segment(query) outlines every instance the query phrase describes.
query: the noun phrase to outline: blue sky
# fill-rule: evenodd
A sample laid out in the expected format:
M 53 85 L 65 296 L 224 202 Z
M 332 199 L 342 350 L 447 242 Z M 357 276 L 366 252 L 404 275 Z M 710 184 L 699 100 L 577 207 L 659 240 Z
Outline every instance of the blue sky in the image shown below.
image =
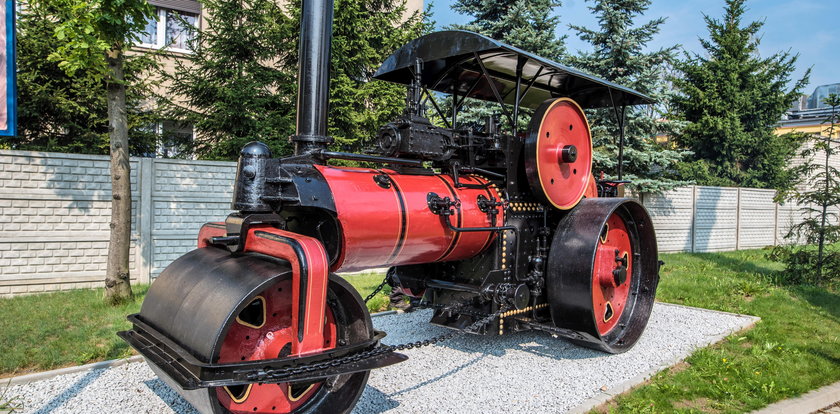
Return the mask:
M 840 71 L 834 68 L 840 67 L 840 3 L 836 0 L 752 0 L 747 2 L 745 21 L 764 20 L 760 50 L 765 57 L 776 52 L 789 50 L 800 55 L 797 65 L 796 79 L 802 75 L 808 67 L 812 67 L 811 82 L 803 91 L 809 95 L 817 85 L 840 82 Z M 709 37 L 703 18 L 704 13 L 714 17 L 722 16 L 724 0 L 654 0 L 647 13 L 636 21 L 641 23 L 660 16 L 667 18 L 660 33 L 649 46 L 656 48 L 679 44 L 688 52 L 702 52 L 698 37 Z M 567 47 L 572 51 L 586 49 L 587 45 L 578 39 L 568 27 L 570 23 L 587 27 L 595 27 L 596 21 L 587 7 L 592 4 L 583 0 L 563 0 L 563 6 L 556 10 L 561 19 L 559 34 L 568 34 Z M 458 14 L 451 9 L 452 0 L 425 0 L 432 5 L 433 17 L 439 28 L 455 23 L 467 23 L 471 17 Z

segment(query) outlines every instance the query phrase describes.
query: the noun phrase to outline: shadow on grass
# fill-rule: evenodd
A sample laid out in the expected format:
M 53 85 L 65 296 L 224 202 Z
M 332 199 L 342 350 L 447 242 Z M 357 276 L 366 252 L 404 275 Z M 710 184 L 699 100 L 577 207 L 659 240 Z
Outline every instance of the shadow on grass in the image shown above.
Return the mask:
M 833 320 L 840 322 L 840 294 L 834 293 L 818 287 L 804 286 L 797 286 L 789 288 L 792 294 L 806 301 L 813 306 L 820 308 L 827 312 Z
M 730 271 L 737 273 L 750 273 L 771 276 L 780 270 L 756 263 L 756 256 L 732 257 L 733 254 L 744 254 L 742 253 L 694 253 L 689 255 L 705 261 Z M 763 256 L 765 252 L 761 251 L 760 255 Z

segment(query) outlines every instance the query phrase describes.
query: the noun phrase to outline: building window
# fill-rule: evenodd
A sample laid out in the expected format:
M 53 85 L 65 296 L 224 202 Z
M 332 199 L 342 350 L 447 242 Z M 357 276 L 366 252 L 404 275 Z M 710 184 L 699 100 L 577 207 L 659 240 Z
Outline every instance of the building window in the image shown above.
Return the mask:
M 140 34 L 140 46 L 152 48 L 168 48 L 176 51 L 185 52 L 189 52 L 189 42 L 193 36 L 198 23 L 198 13 L 191 13 L 183 11 L 158 7 L 155 14 L 147 22 L 143 33 Z
M 192 125 L 173 121 L 164 121 L 158 125 L 159 136 L 156 154 L 158 158 L 179 158 L 188 159 L 194 157 L 191 150 L 194 138 Z

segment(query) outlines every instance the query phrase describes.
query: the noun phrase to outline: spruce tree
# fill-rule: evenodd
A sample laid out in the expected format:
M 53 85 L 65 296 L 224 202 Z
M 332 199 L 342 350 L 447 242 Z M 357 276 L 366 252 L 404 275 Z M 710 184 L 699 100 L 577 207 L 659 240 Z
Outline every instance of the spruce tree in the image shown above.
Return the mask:
M 704 15 L 710 38 L 700 40 L 705 53 L 685 53 L 685 60 L 675 65 L 680 73 L 673 81 L 679 92 L 674 101 L 674 116 L 688 123 L 683 131 L 675 136 L 677 143 L 694 151 L 697 162 L 685 165 L 681 172 L 685 177 L 701 184 L 772 188 L 784 188 L 790 185 L 793 175 L 785 167 L 796 152 L 800 142 L 774 133 L 775 126 L 792 102 L 798 98 L 808 79 L 808 73 L 788 88 L 798 57 L 787 52 L 780 52 L 764 58 L 759 55 L 762 21 L 743 23 L 746 0 L 726 0 L 724 15 L 721 20 Z
M 54 34 L 59 23 L 55 18 L 57 6 L 51 2 L 30 2 L 16 10 L 17 50 L 18 124 L 18 135 L 14 137 L 0 137 L 0 148 L 23 150 L 93 154 L 108 154 L 109 148 L 106 85 L 105 80 L 89 72 L 78 72 L 71 76 L 59 67 L 59 63 L 48 58 L 63 44 Z M 139 55 L 126 58 L 127 98 L 130 151 L 132 155 L 142 155 L 154 152 L 155 137 L 147 126 L 158 119 L 159 113 L 143 103 L 151 96 L 152 84 L 148 82 L 146 74 L 155 67 L 155 61 L 152 56 Z
M 405 86 L 379 81 L 372 81 L 372 76 L 386 58 L 398 48 L 428 31 L 429 25 L 424 12 L 418 11 L 407 15 L 406 0 L 335 0 L 331 55 L 330 96 L 328 119 L 328 134 L 334 138 L 333 148 L 348 151 L 361 151 L 369 139 L 373 138 L 380 127 L 400 115 L 405 109 Z M 293 33 L 299 35 L 300 0 L 294 0 L 289 3 L 289 13 L 292 17 Z M 285 67 L 297 67 L 297 37 L 286 45 L 291 48 L 286 53 Z
M 181 63 L 173 80 L 172 94 L 186 96 L 185 102 L 172 110 L 175 118 L 194 125 L 196 137 L 196 151 L 202 158 L 235 159 L 244 144 L 255 139 L 269 144 L 276 156 L 290 155 L 293 147 L 287 139 L 295 130 L 300 0 L 292 1 L 283 6 L 272 0 L 207 0 L 202 2 L 207 14 L 205 29 L 197 32 L 191 43 L 192 52 L 189 61 Z M 373 135 L 378 128 L 400 114 L 404 107 L 404 86 L 370 81 L 374 72 L 390 53 L 421 33 L 425 28 L 421 12 L 404 19 L 405 3 L 395 0 L 374 0 L 364 1 L 336 0 L 334 7 L 328 133 L 336 140 L 335 147 L 347 150 L 358 150 L 362 139 Z
M 640 25 L 634 21 L 648 9 L 651 0 L 593 0 L 594 5 L 588 7 L 598 19 L 598 28 L 589 28 L 571 25 L 581 39 L 591 45 L 591 51 L 585 51 L 567 59 L 571 66 L 650 96 L 660 104 L 651 106 L 629 107 L 625 109 L 625 130 L 622 179 L 632 180 L 632 188 L 642 191 L 657 192 L 683 184 L 671 178 L 678 162 L 687 154 L 683 151 L 663 147 L 655 142 L 656 135 L 671 133 L 678 125 L 666 120 L 662 113 L 667 103 L 667 89 L 666 72 L 675 56 L 677 45 L 647 52 L 647 45 L 660 31 L 665 18 L 657 18 Z M 595 154 L 594 172 L 604 171 L 609 177 L 615 178 L 618 168 L 619 138 L 618 117 L 613 108 L 586 111 L 592 128 L 593 142 Z
M 564 36 L 558 37 L 555 32 L 560 18 L 554 14 L 555 9 L 563 4 L 558 0 L 503 0 L 499 1 L 479 0 L 458 0 L 453 6 L 454 11 L 472 16 L 473 20 L 465 25 L 453 25 L 453 28 L 479 33 L 551 60 L 560 60 L 565 54 Z
M 472 31 L 551 60 L 560 61 L 565 57 L 565 36 L 556 36 L 556 29 L 560 20 L 555 11 L 563 4 L 558 0 L 459 0 L 451 7 L 458 12 L 472 17 L 471 21 L 464 25 L 451 25 L 451 29 Z M 481 128 L 486 118 L 491 116 L 501 121 L 502 128 L 509 129 L 507 118 L 501 117 L 502 112 L 497 103 L 467 100 L 458 115 L 460 126 L 469 126 Z M 519 131 L 526 127 L 531 112 L 523 109 L 519 124 Z M 443 104 L 445 113 L 451 113 L 451 98 L 447 97 Z
M 236 160 L 242 147 L 249 141 L 257 140 L 267 143 L 277 155 L 287 154 L 292 150 L 287 138 L 294 131 L 295 111 L 296 68 L 279 64 L 288 52 L 286 45 L 294 41 L 293 22 L 273 0 L 202 0 L 202 6 L 206 16 L 204 30 L 196 30 L 189 43 L 192 53 L 182 59 L 178 59 L 171 83 L 170 95 L 184 97 L 184 101 L 170 107 L 171 118 L 194 125 L 194 152 L 202 158 Z

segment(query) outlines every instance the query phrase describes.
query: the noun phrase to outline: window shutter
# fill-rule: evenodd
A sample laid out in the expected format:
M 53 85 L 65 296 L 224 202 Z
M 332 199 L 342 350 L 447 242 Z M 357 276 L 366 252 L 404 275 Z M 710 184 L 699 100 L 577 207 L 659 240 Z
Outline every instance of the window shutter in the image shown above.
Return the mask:
M 159 7 L 167 9 L 171 9 L 189 13 L 197 14 L 201 14 L 201 6 L 199 2 L 194 0 L 149 0 L 149 4 Z

